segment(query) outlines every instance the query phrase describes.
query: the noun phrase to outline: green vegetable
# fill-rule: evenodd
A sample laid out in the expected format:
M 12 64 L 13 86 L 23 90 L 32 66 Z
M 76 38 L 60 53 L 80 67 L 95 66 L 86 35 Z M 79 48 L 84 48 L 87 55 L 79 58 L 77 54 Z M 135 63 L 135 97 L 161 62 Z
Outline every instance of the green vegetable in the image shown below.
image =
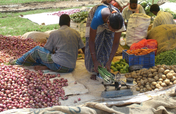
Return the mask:
M 114 81 L 114 77 L 111 73 L 106 70 L 108 69 L 98 66 L 98 71 L 101 76 L 104 80 L 105 82 L 110 83 L 113 81 Z
M 129 71 L 128 70 L 129 66 L 128 63 L 126 63 L 125 59 L 120 59 L 120 60 L 114 63 L 113 61 L 111 64 L 111 70 L 112 68 L 113 72 L 120 71 L 120 73 L 128 73 Z
M 166 51 L 161 53 L 156 56 L 155 57 L 155 64 L 158 65 L 163 65 L 161 64 L 170 65 L 176 65 L 176 50 L 175 49 L 173 50 Z
M 86 11 L 82 12 L 78 12 L 70 15 L 70 17 L 73 22 L 79 23 L 83 21 L 84 19 L 88 17 L 88 12 Z
M 150 6 L 152 5 L 151 2 L 150 2 L 147 0 L 143 0 L 139 3 L 144 9 L 146 14 L 150 16 L 154 16 L 154 14 L 150 12 Z
M 170 8 L 163 9 L 165 10 L 163 11 L 168 12 L 172 14 L 174 19 L 176 19 L 176 10 L 175 12 L 170 10 Z

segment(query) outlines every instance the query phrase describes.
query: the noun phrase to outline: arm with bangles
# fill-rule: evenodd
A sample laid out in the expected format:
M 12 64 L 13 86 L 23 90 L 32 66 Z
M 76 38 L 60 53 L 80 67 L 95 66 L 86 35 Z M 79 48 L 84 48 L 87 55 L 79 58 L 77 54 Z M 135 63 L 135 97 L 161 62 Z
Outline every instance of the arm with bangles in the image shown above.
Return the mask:
M 98 61 L 96 57 L 95 45 L 95 41 L 96 33 L 97 30 L 95 30 L 90 27 L 90 32 L 89 45 L 90 52 L 92 59 L 92 60 L 94 64 L 94 71 L 98 73 L 98 66 L 102 66 L 101 65 Z
M 118 48 L 121 35 L 121 32 L 115 32 L 114 37 L 113 44 L 109 58 L 109 59 L 105 66 L 106 67 L 109 72 L 110 70 L 111 63 L 113 59 Z
M 94 68 L 95 72 L 99 73 L 98 72 L 98 66 L 101 66 L 100 62 L 97 60 L 96 56 L 95 45 L 95 41 L 97 29 L 92 29 L 94 28 L 90 27 L 90 34 L 89 43 L 89 47 L 92 59 L 94 64 Z M 110 14 L 110 12 L 108 8 L 103 8 L 101 12 L 101 15 L 104 23 L 107 23 L 107 19 Z M 92 21 L 99 21 L 96 19 L 94 20 Z M 102 23 L 96 22 L 100 24 Z M 98 24 L 97 27 L 99 26 Z

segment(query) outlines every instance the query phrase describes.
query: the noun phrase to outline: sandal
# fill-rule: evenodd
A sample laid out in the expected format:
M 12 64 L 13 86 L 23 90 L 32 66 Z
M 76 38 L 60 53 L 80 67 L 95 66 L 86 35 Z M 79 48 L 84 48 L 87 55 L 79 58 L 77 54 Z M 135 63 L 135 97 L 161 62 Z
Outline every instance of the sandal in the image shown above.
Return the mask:
M 10 59 L 9 62 L 9 64 L 14 65 L 15 65 L 16 61 L 16 59 Z

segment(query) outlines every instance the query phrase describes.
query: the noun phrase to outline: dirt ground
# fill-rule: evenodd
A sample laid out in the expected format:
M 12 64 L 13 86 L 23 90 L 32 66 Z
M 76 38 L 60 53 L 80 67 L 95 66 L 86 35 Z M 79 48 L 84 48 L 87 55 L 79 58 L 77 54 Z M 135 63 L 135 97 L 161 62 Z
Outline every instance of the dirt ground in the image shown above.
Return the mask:
M 90 5 L 93 5 L 98 4 L 102 1 L 100 0 L 83 0 L 85 1 L 81 0 L 82 1 L 78 0 L 79 1 L 75 0 L 69 0 L 71 1 L 66 1 L 50 2 L 39 2 L 31 3 L 19 4 L 3 5 L 0 6 L 0 11 L 1 13 L 12 12 L 17 12 L 26 11 L 40 9 L 45 9 L 58 8 L 62 9 L 66 8 L 79 7 Z

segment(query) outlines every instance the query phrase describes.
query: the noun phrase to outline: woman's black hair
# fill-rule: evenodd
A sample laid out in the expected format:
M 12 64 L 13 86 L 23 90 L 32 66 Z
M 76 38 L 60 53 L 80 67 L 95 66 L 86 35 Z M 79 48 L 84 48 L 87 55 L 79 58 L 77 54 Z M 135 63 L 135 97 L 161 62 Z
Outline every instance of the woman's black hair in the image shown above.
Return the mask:
M 138 0 L 130 0 L 130 3 L 138 3 Z
M 109 25 L 114 29 L 121 29 L 123 25 L 124 21 L 122 16 L 119 12 L 115 12 L 115 13 L 110 14 L 109 19 Z
M 121 14 L 120 15 L 120 10 L 118 13 L 118 11 L 114 13 L 111 13 L 110 15 L 108 19 L 109 19 L 110 26 L 114 29 L 121 29 L 123 25 L 124 21 L 124 20 Z M 113 12 L 115 10 L 111 7 L 114 7 L 110 4 L 108 4 L 108 9 L 109 7 L 110 12 Z
M 150 8 L 150 12 L 156 11 L 155 12 L 161 11 L 160 10 L 160 8 L 158 4 L 153 4 Z
M 60 17 L 59 24 L 60 26 L 65 25 L 69 26 L 70 22 L 70 18 L 68 14 L 62 14 Z

